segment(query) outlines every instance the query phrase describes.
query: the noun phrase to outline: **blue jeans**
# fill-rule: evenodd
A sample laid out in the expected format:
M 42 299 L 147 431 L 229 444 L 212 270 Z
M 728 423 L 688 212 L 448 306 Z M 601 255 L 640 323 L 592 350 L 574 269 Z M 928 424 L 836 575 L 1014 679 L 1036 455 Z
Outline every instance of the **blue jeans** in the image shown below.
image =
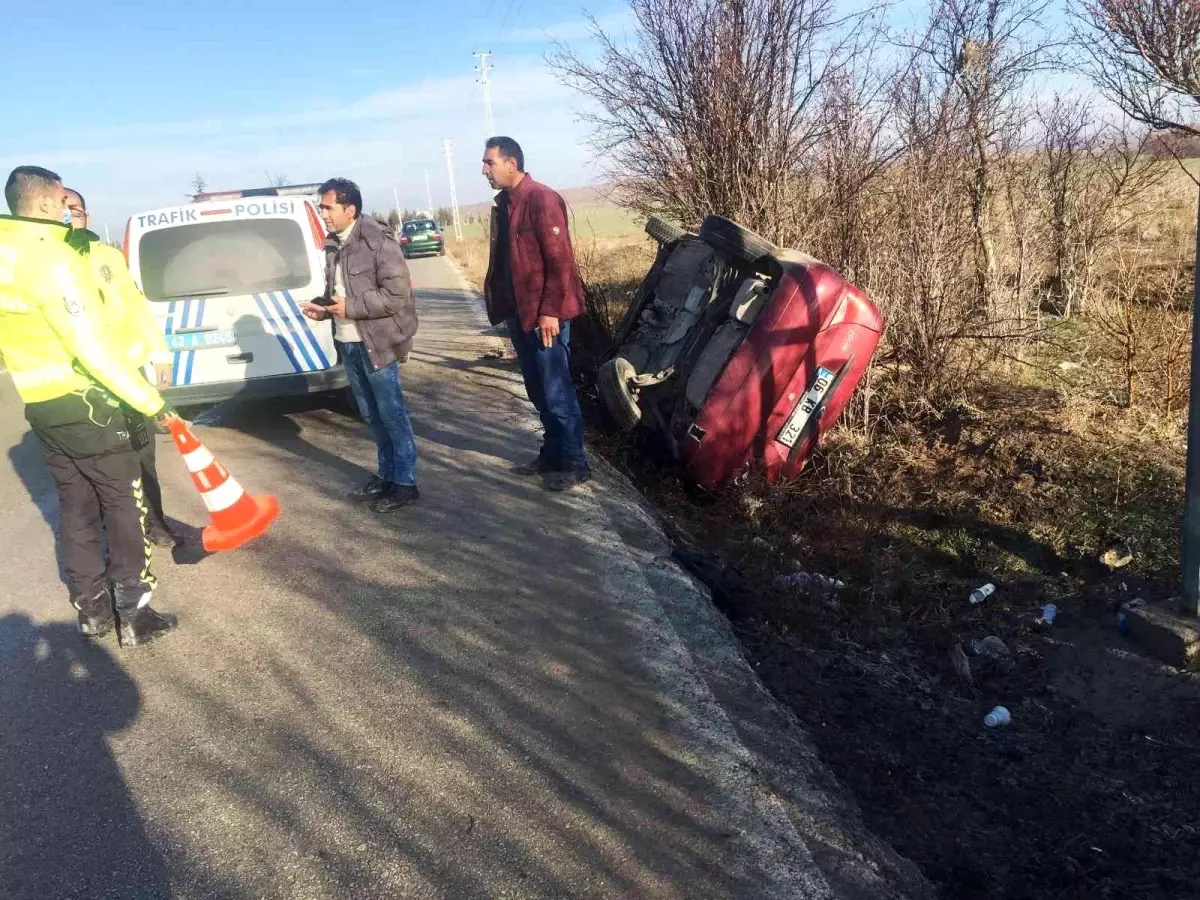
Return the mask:
M 570 321 L 562 321 L 560 334 L 551 347 L 543 347 L 538 331 L 524 332 L 516 315 L 508 317 L 507 325 L 521 370 L 528 395 L 538 412 L 544 427 L 544 439 L 540 455 L 549 462 L 559 464 L 564 468 L 586 464 L 584 449 L 584 425 L 575 388 L 570 376 L 569 355 Z
M 363 342 L 338 342 L 349 382 L 361 415 L 371 430 L 378 449 L 378 475 L 381 480 L 402 485 L 415 485 L 416 446 L 400 383 L 398 362 L 394 362 L 379 369 L 373 369 Z

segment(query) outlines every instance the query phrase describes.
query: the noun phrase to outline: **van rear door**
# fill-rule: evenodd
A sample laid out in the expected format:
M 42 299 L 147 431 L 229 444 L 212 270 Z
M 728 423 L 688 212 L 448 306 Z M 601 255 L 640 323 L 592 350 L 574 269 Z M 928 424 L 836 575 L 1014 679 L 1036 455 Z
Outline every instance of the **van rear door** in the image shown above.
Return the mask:
M 301 314 L 300 306 L 324 290 L 322 234 L 309 201 L 264 199 L 260 201 L 208 202 L 134 216 L 130 223 L 129 264 L 159 319 L 174 357 L 172 385 L 186 386 L 243 381 L 257 377 L 312 372 L 330 368 L 337 360 L 329 323 L 313 323 Z

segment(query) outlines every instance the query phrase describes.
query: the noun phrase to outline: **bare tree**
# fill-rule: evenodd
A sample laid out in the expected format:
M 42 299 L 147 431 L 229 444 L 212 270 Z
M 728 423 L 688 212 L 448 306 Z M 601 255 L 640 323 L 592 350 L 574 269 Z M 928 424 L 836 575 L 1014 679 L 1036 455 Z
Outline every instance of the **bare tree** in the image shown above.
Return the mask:
M 1043 20 L 1050 0 L 934 0 L 927 32 L 918 48 L 960 103 L 973 164 L 968 182 L 975 239 L 976 276 L 982 301 L 992 304 L 1000 284 L 993 207 L 998 189 L 995 159 L 1002 148 L 1013 146 L 1028 113 L 1026 90 L 1031 75 L 1051 64 L 1054 47 Z
M 1051 288 L 1064 316 L 1084 310 L 1094 288 L 1102 255 L 1113 248 L 1121 232 L 1131 224 L 1145 207 L 1145 196 L 1164 181 L 1170 164 L 1156 158 L 1146 150 L 1151 136 L 1144 129 L 1135 135 L 1126 128 L 1096 121 L 1090 104 L 1074 99 L 1055 98 L 1054 104 L 1041 112 L 1046 187 L 1050 202 L 1050 232 L 1053 261 Z
M 1200 110 L 1200 5 L 1193 0 L 1080 0 L 1075 7 L 1076 35 L 1087 59 L 1087 69 L 1097 84 L 1128 116 L 1153 128 L 1175 130 L 1200 136 L 1200 122 L 1195 121 Z
M 549 63 L 593 102 L 595 111 L 584 116 L 594 127 L 592 145 L 606 161 L 608 175 L 628 204 L 642 213 L 662 212 L 690 225 L 709 213 L 724 214 L 783 243 L 792 238 L 785 217 L 797 192 L 798 163 L 807 156 L 823 133 L 817 94 L 841 64 L 840 43 L 848 29 L 834 17 L 834 0 L 629 0 L 638 24 L 636 38 L 629 44 L 606 33 L 593 21 L 593 31 L 602 52 L 594 63 L 561 46 Z
M 273 187 L 281 187 L 286 186 L 289 182 L 288 175 L 277 173 L 273 175 L 268 171 L 264 172 L 268 180 L 268 183 Z
M 191 183 L 192 194 L 198 194 L 204 192 L 207 184 L 205 179 L 199 171 L 197 171 Z

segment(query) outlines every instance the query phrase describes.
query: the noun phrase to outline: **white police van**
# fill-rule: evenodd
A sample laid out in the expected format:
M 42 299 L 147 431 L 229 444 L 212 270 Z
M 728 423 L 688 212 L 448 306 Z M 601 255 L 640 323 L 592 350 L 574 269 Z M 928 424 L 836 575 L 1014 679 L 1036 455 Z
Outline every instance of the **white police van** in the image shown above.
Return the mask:
M 301 305 L 324 293 L 324 229 L 317 212 L 317 184 L 195 194 L 192 203 L 134 214 L 127 224 L 123 248 L 133 276 L 151 303 L 173 355 L 173 376 L 163 396 L 175 406 L 209 404 L 233 398 L 260 398 L 341 390 L 348 382 L 337 355 L 329 322 L 310 321 L 300 311 Z

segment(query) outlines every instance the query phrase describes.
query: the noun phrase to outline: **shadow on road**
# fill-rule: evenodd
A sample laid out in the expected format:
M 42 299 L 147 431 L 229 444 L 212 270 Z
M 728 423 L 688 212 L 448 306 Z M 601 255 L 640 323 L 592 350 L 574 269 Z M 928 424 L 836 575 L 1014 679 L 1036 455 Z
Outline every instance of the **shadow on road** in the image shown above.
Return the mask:
M 26 430 L 20 443 L 10 447 L 8 455 L 13 469 L 21 480 L 34 504 L 54 537 L 54 543 L 58 573 L 62 584 L 66 584 L 65 560 L 59 535 L 59 510 L 57 489 L 50 473 L 44 463 L 41 449 L 32 431 Z
M 72 624 L 39 625 L 22 613 L 0 617 L 0 708 L 5 711 L 0 736 L 0 894 L 7 900 L 65 900 L 71 898 L 126 900 L 162 900 L 173 896 L 165 862 L 148 835 L 141 816 L 107 744 L 107 737 L 132 725 L 140 708 L 139 690 L 101 644 L 84 643 Z

